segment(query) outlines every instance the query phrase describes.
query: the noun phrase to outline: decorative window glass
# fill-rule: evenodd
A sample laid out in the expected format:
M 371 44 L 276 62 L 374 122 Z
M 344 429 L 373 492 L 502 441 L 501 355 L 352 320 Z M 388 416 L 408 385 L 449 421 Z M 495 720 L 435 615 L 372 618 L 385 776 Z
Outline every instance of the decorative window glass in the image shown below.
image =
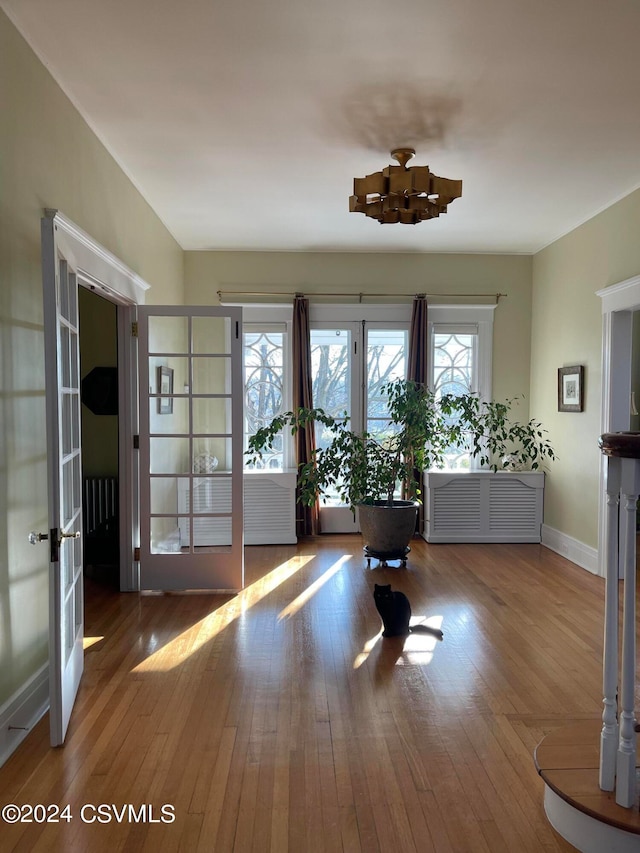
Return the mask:
M 285 369 L 284 365 L 285 349 L 285 331 L 245 323 L 243 341 L 244 388 L 245 392 L 244 409 L 244 448 L 247 449 L 249 438 L 284 410 L 285 394 Z M 284 440 L 281 434 L 276 440 L 272 449 L 256 466 L 246 466 L 255 469 L 282 469 L 284 465 Z
M 437 327 L 433 329 L 432 342 L 432 386 L 437 397 L 446 394 L 460 395 L 477 391 L 477 333 L 474 329 Z M 472 467 L 472 458 L 468 450 L 457 448 L 445 455 L 447 469 L 468 469 Z
M 462 394 L 474 391 L 476 338 L 477 334 L 435 331 L 433 337 L 433 388 L 437 395 L 448 393 L 455 394 Z

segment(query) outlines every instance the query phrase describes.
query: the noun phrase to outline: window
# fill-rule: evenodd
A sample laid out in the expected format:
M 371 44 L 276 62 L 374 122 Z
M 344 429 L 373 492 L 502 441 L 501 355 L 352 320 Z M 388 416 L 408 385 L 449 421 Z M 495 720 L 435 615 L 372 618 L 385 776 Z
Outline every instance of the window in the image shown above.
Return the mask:
M 314 405 L 338 416 L 347 410 L 355 429 L 364 428 L 376 435 L 388 430 L 386 407 L 379 390 L 384 383 L 405 375 L 409 322 L 411 307 L 408 303 L 401 306 L 326 306 L 312 305 L 311 336 Z M 430 385 L 437 393 L 476 391 L 483 399 L 491 399 L 492 324 L 495 305 L 471 306 L 431 305 L 429 309 Z M 249 437 L 278 414 L 291 408 L 289 385 L 291 372 L 290 339 L 291 307 L 245 306 L 243 361 L 245 394 L 244 445 L 246 450 Z M 281 470 L 293 464 L 291 441 L 288 432 L 277 441 L 273 451 L 259 463 L 259 468 Z M 447 462 L 451 468 L 472 467 L 473 461 L 467 453 L 452 453 Z M 318 428 L 315 439 L 321 447 L 326 439 Z
M 244 390 L 244 450 L 248 448 L 248 439 L 285 409 L 285 367 L 286 333 L 284 326 L 262 326 L 250 323 L 244 325 L 243 344 Z M 283 470 L 285 466 L 284 436 L 280 435 L 274 444 L 274 449 L 252 468 Z
M 430 386 L 436 395 L 476 393 L 483 399 L 491 399 L 491 370 L 493 313 L 495 306 L 435 306 L 429 309 L 430 361 Z M 475 461 L 467 450 L 456 448 L 446 455 L 446 469 L 468 469 L 475 467 Z

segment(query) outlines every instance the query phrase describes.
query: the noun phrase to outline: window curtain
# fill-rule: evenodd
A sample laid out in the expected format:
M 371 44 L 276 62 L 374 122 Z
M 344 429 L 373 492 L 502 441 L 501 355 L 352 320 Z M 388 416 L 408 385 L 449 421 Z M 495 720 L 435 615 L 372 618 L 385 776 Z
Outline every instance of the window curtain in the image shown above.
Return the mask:
M 409 355 L 407 365 L 407 379 L 423 384 L 428 383 L 428 346 L 427 301 L 425 295 L 419 294 L 413 299 L 412 315 L 409 334 Z M 416 532 L 421 532 L 424 527 L 424 505 L 419 504 Z M 414 478 L 420 482 L 420 473 L 414 469 Z M 421 483 L 420 488 L 422 493 L 425 484 Z
M 412 315 L 409 336 L 409 354 L 407 372 L 407 378 L 421 384 L 428 383 L 428 346 L 427 323 L 427 301 L 425 295 L 419 294 L 413 299 Z
M 305 297 L 296 296 L 294 302 L 292 336 L 293 362 L 293 378 L 292 400 L 294 410 L 301 406 L 309 408 L 313 407 L 309 315 L 309 301 Z M 314 506 L 309 507 L 297 502 L 296 521 L 296 532 L 297 536 L 314 535 L 319 534 L 319 507 L 317 501 Z M 309 461 L 315 448 L 315 426 L 312 422 L 308 427 L 298 430 L 295 437 L 296 462 L 298 466 Z

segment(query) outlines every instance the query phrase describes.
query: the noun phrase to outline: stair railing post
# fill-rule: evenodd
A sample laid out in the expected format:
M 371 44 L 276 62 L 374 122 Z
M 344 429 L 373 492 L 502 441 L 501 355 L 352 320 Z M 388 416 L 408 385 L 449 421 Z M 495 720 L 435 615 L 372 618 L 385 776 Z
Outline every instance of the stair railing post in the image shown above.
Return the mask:
M 619 551 L 618 543 L 619 531 L 619 504 L 621 461 L 619 457 L 611 457 L 607 457 L 607 526 L 605 592 L 605 610 L 603 656 L 603 702 L 602 727 L 600 743 L 599 785 L 602 790 L 611 791 L 615 790 L 616 763 L 619 733 L 617 700 L 618 688 L 618 597 Z
M 635 432 L 604 433 L 599 440 L 600 449 L 608 458 L 607 504 L 608 538 L 605 595 L 605 641 L 603 665 L 604 704 L 600 762 L 600 785 L 605 790 L 614 790 L 616 803 L 626 808 L 634 807 L 636 798 L 636 768 L 637 746 L 636 723 L 634 710 L 636 669 L 636 548 L 637 504 L 640 491 L 640 433 Z M 624 578 L 623 604 L 622 647 L 618 700 L 613 704 L 613 690 L 618 674 L 617 635 L 618 631 L 618 588 L 619 568 Z M 613 729 L 612 711 L 619 702 L 618 739 L 615 767 L 615 781 L 612 789 L 611 740 Z M 613 495 L 616 485 L 620 486 L 619 523 L 615 523 Z M 617 534 L 617 547 L 611 540 Z
M 620 692 L 620 726 L 616 773 L 616 803 L 629 809 L 634 805 L 636 796 L 636 767 L 637 744 L 634 707 L 635 697 L 636 647 L 636 523 L 638 495 L 640 491 L 640 460 L 625 457 L 622 461 L 621 487 L 622 503 L 621 507 L 624 577 L 622 641 L 622 658 Z

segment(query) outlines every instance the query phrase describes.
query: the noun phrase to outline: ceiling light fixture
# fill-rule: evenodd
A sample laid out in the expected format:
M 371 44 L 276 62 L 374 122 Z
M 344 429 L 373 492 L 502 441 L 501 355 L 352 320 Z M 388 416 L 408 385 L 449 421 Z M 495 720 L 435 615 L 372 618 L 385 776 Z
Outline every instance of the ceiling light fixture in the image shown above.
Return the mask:
M 434 218 L 447 211 L 447 205 L 462 195 L 462 181 L 442 178 L 431 173 L 428 166 L 415 166 L 407 168 L 406 163 L 416 154 L 413 148 L 398 148 L 391 151 L 391 155 L 400 165 L 390 165 L 378 172 L 354 180 L 354 192 L 349 201 L 350 212 L 361 212 L 381 223 L 396 223 L 415 224 L 421 221 Z

